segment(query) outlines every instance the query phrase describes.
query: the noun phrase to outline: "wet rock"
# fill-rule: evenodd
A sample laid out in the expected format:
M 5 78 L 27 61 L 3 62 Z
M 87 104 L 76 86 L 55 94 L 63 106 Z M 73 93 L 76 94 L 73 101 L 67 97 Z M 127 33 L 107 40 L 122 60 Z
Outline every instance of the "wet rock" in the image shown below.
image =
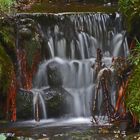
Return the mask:
M 49 87 L 47 87 L 42 89 L 38 89 L 35 91 L 39 94 L 41 93 L 44 100 L 45 100 L 45 104 L 47 109 L 47 117 L 51 117 L 56 118 L 61 116 L 70 115 L 70 113 L 73 107 L 73 105 L 70 105 L 72 101 L 73 103 L 73 98 L 70 94 L 70 93 L 65 90 L 62 86 L 63 82 L 62 81 L 61 68 L 61 64 L 55 61 L 51 61 L 47 66 L 46 70 L 48 78 L 48 81 Z M 23 95 L 19 95 L 18 102 L 18 108 L 17 112 L 18 118 L 20 118 L 29 119 L 29 118 L 33 117 L 33 111 L 31 111 L 33 107 L 33 99 L 34 89 L 27 91 L 23 89 L 22 88 L 22 93 L 24 93 Z M 39 110 L 43 110 L 39 107 L 38 106 Z M 22 104 L 22 105 L 20 104 L 21 102 Z M 40 114 L 39 117 L 41 117 Z M 29 96 L 32 95 L 31 97 Z M 30 101 L 28 100 L 31 99 Z M 21 115 L 22 114 L 24 115 Z
M 47 114 L 49 118 L 53 117 L 53 118 L 55 117 L 56 118 L 68 115 L 70 115 L 70 114 L 72 107 L 71 105 L 70 107 L 70 102 L 72 102 L 73 98 L 72 100 L 72 96 L 63 88 L 61 87 L 57 88 L 51 87 L 49 88 L 44 91 L 44 95 L 47 109 Z M 68 109 L 69 107 L 69 111 Z
M 47 109 L 47 117 L 52 118 L 50 117 L 56 118 L 69 115 L 72 115 L 70 114 L 73 107 L 69 104 L 73 101 L 73 97 L 70 94 L 70 93 L 66 91 L 63 87 L 48 87 L 50 88 L 39 89 L 35 92 L 38 92 L 38 94 L 42 94 L 42 96 L 45 101 L 45 105 Z M 33 89 L 29 91 L 24 89 L 20 89 L 21 94 L 20 92 L 17 96 L 17 118 L 21 120 L 33 119 L 34 117 L 33 107 L 33 103 L 34 89 Z M 43 117 L 42 114 L 43 111 L 41 107 L 40 102 L 39 103 L 39 118 L 38 118 L 39 120 Z
M 127 129 L 128 123 L 127 121 L 120 121 L 120 126 L 119 127 L 122 135 L 123 134 L 125 133 Z
M 47 71 L 48 79 L 48 83 L 50 87 L 61 87 L 62 85 L 62 78 L 60 70 L 61 66 L 58 62 L 54 61 L 50 62 L 47 66 Z
M 19 92 L 17 95 L 16 101 L 17 105 L 16 104 L 17 108 L 17 119 L 20 120 L 24 120 L 33 119 L 33 95 L 29 93 Z
M 19 32 L 20 36 L 25 39 L 30 39 L 32 37 L 32 33 L 31 30 L 25 27 L 19 30 Z
M 33 25 L 34 22 L 31 18 L 31 21 L 28 17 L 27 19 L 20 19 L 18 25 L 19 23 L 18 28 L 18 33 L 20 34 L 18 34 L 20 37 L 20 39 L 30 39 L 31 38 L 33 33 L 32 32 L 32 27 L 34 27 L 34 23 Z
M 29 18 L 27 18 L 21 17 L 20 22 L 19 20 L 20 24 L 20 25 L 24 25 L 27 26 L 28 24 L 32 24 L 30 25 L 35 26 L 35 21 L 33 19 Z
M 70 105 L 73 99 L 69 92 L 68 92 L 62 87 L 63 83 L 63 78 L 61 72 L 61 70 L 62 64 L 56 61 L 51 61 L 47 66 L 46 70 L 48 78 L 48 83 L 50 87 L 43 90 L 44 94 L 44 97 L 46 101 L 47 113 L 48 117 L 54 117 L 56 118 L 62 116 L 69 115 L 71 111 L 72 107 Z
M 18 33 L 19 39 L 23 41 L 24 40 L 28 40 L 35 36 L 35 32 L 37 35 L 39 31 L 38 27 L 39 29 L 39 25 L 37 24 L 36 23 L 33 19 L 27 18 L 21 18 L 18 22 L 18 26 L 17 30 L 18 28 Z

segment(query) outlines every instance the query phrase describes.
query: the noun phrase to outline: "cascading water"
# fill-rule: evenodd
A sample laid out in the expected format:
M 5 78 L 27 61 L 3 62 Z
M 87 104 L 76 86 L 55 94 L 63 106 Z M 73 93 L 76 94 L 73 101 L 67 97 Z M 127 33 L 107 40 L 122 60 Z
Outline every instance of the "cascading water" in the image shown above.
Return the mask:
M 44 119 L 47 119 L 46 107 L 45 106 L 44 100 L 42 96 L 41 90 L 35 89 L 32 90 L 33 96 L 34 98 L 33 98 L 34 114 L 35 114 L 35 107 L 38 101 L 37 100 L 39 100 L 42 108 L 43 116 Z M 39 103 L 38 104 L 39 104 Z M 39 112 L 38 112 L 39 113 Z M 39 114 L 38 115 L 39 115 Z M 35 116 L 35 115 L 34 115 Z
M 37 72 L 33 82 L 33 87 L 39 90 L 49 87 L 48 80 L 47 67 L 50 63 L 55 62 L 61 65 L 60 70 L 62 81 L 62 86 L 72 97 L 72 101 L 70 102 L 67 110 L 69 110 L 69 114 L 74 117 L 87 117 L 91 116 L 91 111 L 92 101 L 94 97 L 95 85 L 96 81 L 95 70 L 91 67 L 95 64 L 96 54 L 96 49 L 100 48 L 103 54 L 103 63 L 107 66 L 111 66 L 112 57 L 121 56 L 125 57 L 129 54 L 125 32 L 122 25 L 121 16 L 117 13 L 113 14 L 91 13 L 81 13 L 79 14 L 67 14 L 49 15 L 45 14 L 37 15 L 24 15 L 25 17 L 29 17 L 34 18 L 36 22 L 40 24 L 40 29 L 44 36 L 43 40 L 44 40 L 45 51 L 43 52 L 46 57 L 41 61 Z M 115 104 L 115 97 L 113 89 L 112 91 L 111 99 L 113 104 Z M 98 100 L 98 105 L 100 106 L 102 99 L 102 95 Z

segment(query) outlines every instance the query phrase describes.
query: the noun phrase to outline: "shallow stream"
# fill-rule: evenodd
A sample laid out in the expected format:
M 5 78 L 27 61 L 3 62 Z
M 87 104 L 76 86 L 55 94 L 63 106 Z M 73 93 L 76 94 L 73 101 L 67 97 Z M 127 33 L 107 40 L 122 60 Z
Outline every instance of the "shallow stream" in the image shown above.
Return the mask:
M 72 118 L 68 119 L 55 119 L 41 120 L 40 122 L 36 122 L 33 120 L 29 121 L 25 121 L 13 123 L 14 122 L 9 123 L 3 122 L 0 123 L 0 138 L 3 136 L 7 137 L 7 139 L 18 140 L 114 140 L 129 139 L 131 140 L 136 139 L 138 140 L 138 136 L 133 136 L 128 138 L 127 134 L 128 135 L 130 135 L 130 132 L 125 134 L 124 134 L 120 131 L 119 126 L 114 126 L 110 124 L 105 124 L 99 125 L 97 126 L 92 124 L 91 119 L 91 118 Z M 3 140 L 4 139 L 0 139 L 1 140 Z

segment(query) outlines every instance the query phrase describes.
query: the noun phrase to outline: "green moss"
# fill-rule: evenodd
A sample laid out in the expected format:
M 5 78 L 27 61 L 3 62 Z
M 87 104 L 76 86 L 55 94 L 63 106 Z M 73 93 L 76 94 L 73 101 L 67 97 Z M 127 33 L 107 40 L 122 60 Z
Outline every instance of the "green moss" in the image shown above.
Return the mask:
M 140 88 L 139 90 L 140 82 L 140 77 L 139 79 L 140 71 L 140 44 L 137 40 L 137 44 L 136 48 L 133 51 L 130 57 L 130 61 L 132 62 L 133 67 L 133 71 L 131 76 L 130 79 L 128 86 L 126 100 L 126 104 L 128 109 L 140 119 Z M 140 40 L 140 31 L 139 27 L 140 21 L 140 1 L 138 0 L 119 0 L 119 4 L 120 10 L 123 14 L 125 18 L 125 22 L 126 24 L 127 30 L 130 34 L 131 37 L 137 37 L 138 40 Z
M 30 95 L 23 95 L 19 93 L 18 92 L 16 97 L 17 111 L 17 119 L 20 120 L 26 120 L 33 119 L 34 116 L 32 115 L 34 114 L 33 109 L 33 99 L 32 95 L 28 94 Z
M 140 121 L 140 87 L 139 89 L 140 85 L 140 77 L 139 79 L 140 73 L 140 44 L 137 40 L 137 46 L 133 51 L 132 56 L 131 54 L 130 59 L 133 65 L 133 71 L 131 76 L 130 79 L 127 90 L 126 99 L 126 105 L 129 110 L 139 118 Z
M 0 74 L 0 88 L 2 93 L 6 93 L 7 90 L 11 79 L 11 72 L 13 69 L 13 65 L 10 58 L 9 57 L 1 45 L 0 46 L 0 71 L 1 69 Z
M 120 10 L 123 14 L 125 18 L 125 22 L 127 27 L 127 30 L 134 36 L 140 36 L 139 23 L 140 25 L 140 1 L 138 0 L 119 0 L 119 8 Z
M 41 44 L 40 44 L 39 40 L 37 40 L 33 37 L 32 39 L 25 41 L 24 42 L 24 47 L 26 51 L 27 55 L 27 61 L 29 68 L 32 68 L 33 62 L 35 58 L 34 59 L 35 55 L 35 54 L 37 51 L 38 50 L 41 48 Z
M 64 100 L 61 96 L 57 95 L 55 96 L 51 99 L 52 100 L 47 101 L 47 108 L 48 114 L 47 112 L 48 116 L 49 117 L 58 117 L 62 115 L 61 113 L 64 112 L 62 110 L 63 100 Z
M 7 23 L 7 20 L 9 19 L 2 19 L 4 20 L 0 20 L 0 29 L 1 27 L 0 34 L 0 43 L 4 50 L 10 58 L 13 63 L 15 63 L 16 59 L 16 48 L 15 43 L 16 41 L 14 28 L 13 23 L 12 24 L 10 19 Z
M 13 32 L 14 34 L 13 28 L 9 26 L 9 23 L 8 25 L 2 21 L 0 23 L 1 30 L 0 31 L 0 90 L 2 94 L 6 94 L 10 83 L 11 81 L 11 75 L 13 70 L 14 72 L 14 63 L 16 58 L 14 57 L 16 57 L 15 54 L 16 56 L 15 43 L 14 35 Z
M 2 10 L 4 12 L 10 12 L 11 10 L 11 6 L 14 4 L 15 0 L 0 0 L 0 10 Z

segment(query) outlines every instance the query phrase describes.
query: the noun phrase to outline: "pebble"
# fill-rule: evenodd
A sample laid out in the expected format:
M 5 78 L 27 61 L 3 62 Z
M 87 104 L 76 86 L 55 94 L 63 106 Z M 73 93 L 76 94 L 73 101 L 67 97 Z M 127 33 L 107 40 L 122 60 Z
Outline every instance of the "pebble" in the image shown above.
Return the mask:
M 46 134 L 42 134 L 43 138 L 44 137 L 48 136 Z
M 115 134 L 115 138 L 119 138 L 118 134 Z

